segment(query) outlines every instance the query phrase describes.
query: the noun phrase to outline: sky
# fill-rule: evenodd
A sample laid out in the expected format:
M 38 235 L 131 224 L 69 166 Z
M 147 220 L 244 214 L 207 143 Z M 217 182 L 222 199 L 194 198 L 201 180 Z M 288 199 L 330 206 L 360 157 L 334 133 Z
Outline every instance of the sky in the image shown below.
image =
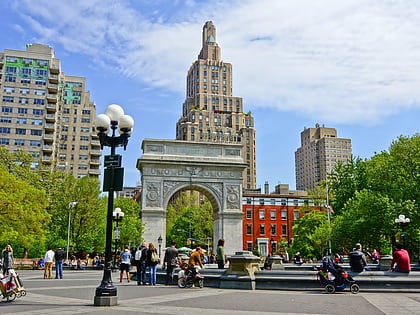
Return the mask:
M 419 132 L 420 104 L 420 2 L 411 0 L 297 0 L 291 1 L 269 0 L 59 0 L 15 0 L 0 2 L 0 51 L 7 49 L 25 50 L 25 44 L 38 43 L 52 46 L 65 74 L 86 77 L 88 90 L 97 107 L 97 114 L 103 113 L 109 104 L 119 104 L 134 118 L 135 126 L 126 151 L 117 148 L 117 153 L 122 154 L 125 171 L 124 186 L 135 186 L 140 180 L 140 174 L 136 167 L 136 160 L 142 156 L 141 145 L 143 139 L 175 139 L 177 122 L 182 113 L 182 104 L 185 99 L 186 77 L 190 65 L 196 60 L 200 50 L 202 29 L 205 21 L 213 21 L 217 31 L 217 42 L 221 48 L 222 60 L 233 64 L 233 95 L 244 98 L 244 112 L 252 111 L 257 135 L 257 183 L 260 188 L 268 181 L 271 191 L 278 183 L 289 184 L 291 189 L 295 189 L 294 153 L 300 145 L 300 134 L 305 128 L 314 127 L 316 123 L 337 129 L 338 137 L 352 139 L 353 156 L 365 159 L 387 149 L 400 135 L 411 136 Z M 106 147 L 103 154 L 109 154 Z

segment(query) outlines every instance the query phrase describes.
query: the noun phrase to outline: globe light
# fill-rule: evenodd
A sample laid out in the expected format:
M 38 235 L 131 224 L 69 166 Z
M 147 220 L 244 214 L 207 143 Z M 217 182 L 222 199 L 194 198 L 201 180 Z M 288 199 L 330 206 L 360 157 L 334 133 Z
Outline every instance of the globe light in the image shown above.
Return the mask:
M 134 125 L 134 120 L 131 116 L 127 115 L 122 115 L 124 116 L 121 116 L 118 123 L 119 127 L 120 130 L 124 132 L 130 132 Z
M 96 128 L 97 129 L 103 132 L 106 132 L 109 128 L 111 121 L 110 117 L 108 115 L 104 114 L 99 114 L 101 115 L 96 116 L 94 120 L 94 125 Z
M 108 106 L 105 112 L 106 115 L 110 117 L 111 122 L 118 122 L 120 118 L 120 117 L 124 115 L 124 111 L 122 107 L 116 104 L 112 104 Z

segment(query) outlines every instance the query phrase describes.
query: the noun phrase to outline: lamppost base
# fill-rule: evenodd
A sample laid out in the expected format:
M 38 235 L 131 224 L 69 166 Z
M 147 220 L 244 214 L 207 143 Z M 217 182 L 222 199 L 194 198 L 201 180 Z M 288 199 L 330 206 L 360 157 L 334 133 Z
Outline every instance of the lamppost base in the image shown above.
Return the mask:
M 95 296 L 94 299 L 94 306 L 114 306 L 118 305 L 118 297 L 116 296 Z

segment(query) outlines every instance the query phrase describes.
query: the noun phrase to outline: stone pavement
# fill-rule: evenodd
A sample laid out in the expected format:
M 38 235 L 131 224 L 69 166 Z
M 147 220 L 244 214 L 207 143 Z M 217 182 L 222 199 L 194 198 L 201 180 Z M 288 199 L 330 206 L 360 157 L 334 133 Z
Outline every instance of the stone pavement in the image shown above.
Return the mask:
M 204 315 L 227 314 L 231 315 L 240 314 L 274 313 L 279 314 L 338 314 L 342 313 L 361 314 L 420 314 L 420 296 L 416 293 L 381 293 L 363 292 L 363 286 L 360 293 L 356 295 L 352 294 L 348 291 L 332 294 L 325 294 L 320 286 L 320 291 L 281 291 L 259 290 L 255 291 L 241 290 L 228 290 L 212 288 L 202 288 L 180 289 L 174 286 L 137 286 L 135 282 L 121 284 L 117 282 L 119 306 L 109 307 L 93 307 L 93 295 L 102 278 L 102 271 L 87 270 L 79 271 L 64 271 L 64 280 L 42 279 L 42 271 L 30 271 L 20 271 L 21 276 L 27 295 L 8 303 L 0 302 L 0 314 L 96 314 L 103 313 L 123 315 L 128 314 L 197 314 Z M 113 272 L 113 281 L 118 280 L 118 274 Z

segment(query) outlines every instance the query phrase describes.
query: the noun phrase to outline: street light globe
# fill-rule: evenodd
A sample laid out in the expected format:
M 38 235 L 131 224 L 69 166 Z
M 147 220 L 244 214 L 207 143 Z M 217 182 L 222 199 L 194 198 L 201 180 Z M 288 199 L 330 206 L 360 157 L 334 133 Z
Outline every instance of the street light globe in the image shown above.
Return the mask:
M 405 215 L 399 215 L 399 219 L 402 221 L 405 220 Z
M 124 217 L 124 212 L 121 211 L 121 208 L 117 207 L 113 213 L 113 216 L 116 217 Z
M 103 131 L 101 132 L 106 132 L 109 128 L 111 121 L 110 117 L 108 115 L 104 114 L 99 114 L 101 115 L 96 116 L 94 120 L 94 125 L 96 128 L 97 129 Z
M 118 122 L 120 118 L 120 117 L 124 115 L 124 111 L 122 107 L 116 104 L 112 104 L 108 106 L 105 112 L 106 115 L 110 118 L 111 122 Z
M 134 120 L 131 116 L 127 115 L 122 115 L 124 116 L 121 116 L 118 123 L 120 131 L 124 132 L 130 132 L 134 125 Z

